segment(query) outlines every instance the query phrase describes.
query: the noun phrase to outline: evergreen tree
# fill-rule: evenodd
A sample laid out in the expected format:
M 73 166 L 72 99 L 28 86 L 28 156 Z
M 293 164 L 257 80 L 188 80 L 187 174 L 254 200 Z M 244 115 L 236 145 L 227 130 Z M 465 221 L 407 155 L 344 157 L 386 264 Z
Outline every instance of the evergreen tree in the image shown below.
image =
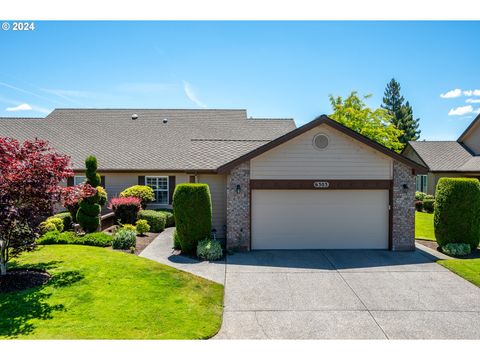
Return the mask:
M 413 111 L 411 106 L 408 101 L 405 104 L 405 100 L 401 93 L 401 85 L 393 78 L 387 85 L 384 94 L 382 107 L 388 112 L 392 119 L 392 123 L 399 129 L 405 133 L 398 139 L 404 144 L 411 140 L 417 140 L 420 134 L 420 130 L 418 130 L 420 118 L 415 119 L 413 116 Z

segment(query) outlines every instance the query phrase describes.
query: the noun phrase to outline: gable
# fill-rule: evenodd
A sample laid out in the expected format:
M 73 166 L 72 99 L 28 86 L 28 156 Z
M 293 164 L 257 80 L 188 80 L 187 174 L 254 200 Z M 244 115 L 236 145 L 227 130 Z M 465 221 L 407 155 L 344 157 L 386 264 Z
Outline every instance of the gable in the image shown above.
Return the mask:
M 353 138 L 327 124 L 321 124 L 251 159 L 250 163 L 251 179 L 392 179 L 392 158 Z M 313 146 L 313 139 L 318 134 L 325 134 L 328 139 L 328 146 L 321 151 Z
M 459 139 L 459 142 L 463 143 L 472 153 L 476 155 L 480 155 L 480 114 L 472 123 L 462 135 Z

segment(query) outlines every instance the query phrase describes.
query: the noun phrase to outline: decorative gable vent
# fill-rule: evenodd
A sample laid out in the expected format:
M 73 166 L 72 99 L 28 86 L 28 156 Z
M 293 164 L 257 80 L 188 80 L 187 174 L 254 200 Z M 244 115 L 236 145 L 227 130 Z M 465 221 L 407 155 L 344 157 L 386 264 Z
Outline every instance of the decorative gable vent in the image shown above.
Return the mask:
M 313 146 L 318 150 L 323 150 L 327 148 L 329 143 L 329 138 L 324 134 L 317 134 L 313 139 Z

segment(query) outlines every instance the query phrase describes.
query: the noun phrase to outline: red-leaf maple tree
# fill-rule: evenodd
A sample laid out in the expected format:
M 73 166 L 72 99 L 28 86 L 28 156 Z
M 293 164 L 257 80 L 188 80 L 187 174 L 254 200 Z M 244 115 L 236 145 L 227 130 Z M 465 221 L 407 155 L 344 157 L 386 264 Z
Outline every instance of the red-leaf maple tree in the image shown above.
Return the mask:
M 61 199 L 62 191 L 61 182 L 74 174 L 70 166 L 70 157 L 59 153 L 49 146 L 47 141 L 35 139 L 21 143 L 13 138 L 0 138 L 0 275 L 6 275 L 6 263 L 13 257 L 33 246 L 38 232 L 38 226 L 44 217 L 52 214 L 54 205 Z

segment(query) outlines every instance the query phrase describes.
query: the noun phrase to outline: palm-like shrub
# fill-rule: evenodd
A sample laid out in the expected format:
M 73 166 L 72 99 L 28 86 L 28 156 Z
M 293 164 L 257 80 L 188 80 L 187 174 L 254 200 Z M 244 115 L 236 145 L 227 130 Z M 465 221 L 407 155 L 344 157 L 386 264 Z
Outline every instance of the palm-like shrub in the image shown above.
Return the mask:
M 148 203 L 154 200 L 154 193 L 152 188 L 148 186 L 142 185 L 136 185 L 126 189 L 120 193 L 120 197 L 136 197 L 140 199 L 142 209 L 145 209 Z
M 175 221 L 178 239 L 180 243 L 182 251 L 186 253 L 195 254 L 197 247 L 199 241 L 210 237 L 211 233 L 212 209 L 211 198 L 209 188 L 207 184 L 181 184 L 176 187 L 173 197 L 173 204 Z
M 477 179 L 467 178 L 441 178 L 437 184 L 434 214 L 434 225 L 435 235 L 437 242 L 442 248 L 451 243 L 468 243 L 473 251 L 478 245 L 480 240 L 480 183 Z

